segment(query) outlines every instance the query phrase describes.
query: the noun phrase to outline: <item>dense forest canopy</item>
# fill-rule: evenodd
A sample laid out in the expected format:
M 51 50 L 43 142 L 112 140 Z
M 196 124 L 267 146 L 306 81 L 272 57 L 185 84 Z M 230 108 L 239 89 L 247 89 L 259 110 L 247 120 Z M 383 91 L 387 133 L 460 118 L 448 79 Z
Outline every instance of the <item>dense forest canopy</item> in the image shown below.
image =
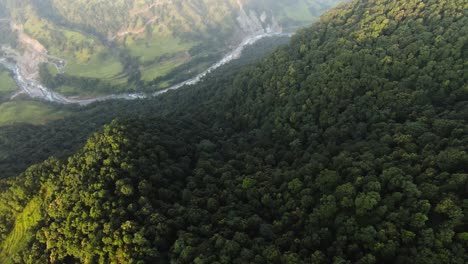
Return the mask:
M 70 151 L 80 145 L 81 140 L 62 142 L 57 139 L 84 138 L 95 124 L 110 123 L 90 137 L 85 145 L 67 158 L 53 158 L 31 167 L 18 176 L 0 180 L 0 262 L 11 263 L 348 263 L 466 263 L 468 243 L 468 170 L 468 91 L 466 70 L 468 34 L 467 1 L 413 0 L 356 0 L 326 13 L 319 22 L 295 35 L 289 45 L 248 67 L 225 67 L 195 86 L 170 93 L 163 97 L 133 102 L 117 102 L 90 106 L 74 117 L 75 124 L 62 121 L 41 128 L 44 133 L 55 134 L 57 140 L 44 138 L 44 143 L 54 142 L 55 149 L 41 148 L 44 152 L 61 155 L 61 145 Z

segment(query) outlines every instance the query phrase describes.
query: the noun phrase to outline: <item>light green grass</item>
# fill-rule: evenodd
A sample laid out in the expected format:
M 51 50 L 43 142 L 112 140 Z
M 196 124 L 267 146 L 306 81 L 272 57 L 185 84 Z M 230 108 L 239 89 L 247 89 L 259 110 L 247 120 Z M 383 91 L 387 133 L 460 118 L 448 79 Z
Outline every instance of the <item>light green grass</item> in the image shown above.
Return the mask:
M 41 200 L 39 197 L 35 197 L 29 202 L 21 213 L 17 217 L 12 231 L 1 245 L 0 263 L 5 264 L 12 263 L 11 257 L 18 253 L 27 246 L 28 243 L 33 236 L 32 229 L 37 225 L 41 218 L 40 207 L 41 209 Z
M 81 94 L 81 92 L 79 88 L 70 86 L 62 85 L 64 86 L 60 86 L 54 89 L 56 91 L 63 95 L 68 96 L 74 96 L 80 94 Z
M 162 89 L 170 87 L 172 85 L 168 82 L 170 81 L 165 81 L 158 83 L 158 86 L 156 86 L 160 89 Z
M 299 0 L 293 5 L 284 5 L 284 9 L 283 10 L 285 13 L 285 17 L 281 18 L 287 20 L 288 20 L 292 19 L 300 21 L 312 21 L 315 17 L 310 13 L 309 8 L 312 5 L 306 0 Z
M 3 69 L 4 68 L 0 68 L 0 98 L 6 96 L 7 96 L 15 92 L 17 89 L 16 83 L 10 75 L 8 71 Z
M 76 62 L 74 58 L 70 57 L 65 57 L 68 63 L 64 70 L 68 74 L 74 76 L 90 78 L 107 79 L 114 79 L 118 74 L 122 72 L 123 67 L 119 60 L 114 56 L 110 56 L 106 54 L 101 54 L 92 56 L 89 61 L 82 63 Z
M 57 69 L 54 65 L 50 64 L 46 64 L 46 66 L 49 72 L 52 76 L 56 76 L 58 74 L 58 70 Z
M 194 42 L 183 42 L 176 38 L 172 37 L 155 37 L 150 40 L 136 40 L 130 43 L 127 43 L 127 47 L 129 50 L 131 55 L 135 57 L 139 57 L 141 62 L 146 62 L 151 61 L 155 59 L 164 55 L 168 55 L 176 53 L 183 51 L 187 51 L 198 43 Z
M 197 75 L 202 72 L 209 68 L 214 62 L 215 61 L 210 61 L 212 62 L 201 62 L 192 66 L 192 67 L 181 70 L 180 73 L 183 73 L 190 72 L 189 76 L 183 75 L 185 76 L 181 78 L 180 74 L 173 77 L 173 78 L 162 81 L 155 84 L 155 88 L 158 89 L 163 89 L 167 88 L 176 83 L 179 83 L 186 80 L 196 76 Z M 179 64 L 182 65 L 183 63 Z
M 123 70 L 123 66 L 119 60 L 118 55 L 114 54 L 95 37 L 71 30 L 55 24 L 49 21 L 38 19 L 35 15 L 31 15 L 28 20 L 24 25 L 25 31 L 33 37 L 38 39 L 48 50 L 49 54 L 67 61 L 67 66 L 63 69 L 65 73 L 72 76 L 97 79 L 101 79 L 114 85 L 122 84 L 127 82 L 127 78 L 118 76 Z M 51 64 L 48 67 L 52 75 L 58 74 Z M 81 89 L 77 86 L 74 90 L 78 91 Z
M 92 38 L 93 37 L 86 36 L 78 32 L 74 31 L 67 30 L 63 29 L 62 31 L 65 36 L 69 42 L 74 43 L 87 42 L 91 44 L 93 44 L 97 41 Z
M 61 119 L 69 115 L 69 112 L 57 108 L 46 103 L 35 101 L 31 101 L 21 100 L 19 101 L 13 101 L 7 102 L 0 104 L 0 126 L 2 126 L 17 123 L 26 123 L 33 124 L 37 125 L 46 123 L 54 120 Z
M 96 97 L 105 95 L 109 93 L 101 90 L 93 90 L 83 89 L 80 87 L 63 85 L 56 88 L 53 90 L 65 96 L 72 97 L 79 97 L 83 98 Z M 114 85 L 112 91 L 112 93 L 124 93 L 130 91 L 134 88 L 134 84 L 129 84 L 121 85 L 123 84 L 111 83 Z
M 142 80 L 146 81 L 150 81 L 156 78 L 166 75 L 170 72 L 177 67 L 181 65 L 186 61 L 184 60 L 172 60 L 174 61 L 169 61 L 162 63 L 155 64 L 147 67 L 142 68 L 141 72 L 142 74 Z

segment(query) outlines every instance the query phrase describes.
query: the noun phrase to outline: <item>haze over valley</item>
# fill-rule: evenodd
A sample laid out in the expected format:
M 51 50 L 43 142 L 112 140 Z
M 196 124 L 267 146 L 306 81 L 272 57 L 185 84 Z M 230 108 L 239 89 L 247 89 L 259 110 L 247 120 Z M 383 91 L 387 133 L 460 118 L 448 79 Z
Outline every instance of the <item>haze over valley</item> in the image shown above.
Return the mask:
M 73 2 L 56 0 L 38 1 L 3 1 L 4 13 L 2 18 L 3 32 L 1 39 L 3 57 L 15 63 L 13 70 L 20 92 L 32 97 L 62 103 L 80 102 L 86 104 L 94 100 L 79 100 L 75 98 L 109 98 L 126 96 L 108 96 L 114 94 L 151 92 L 171 87 L 203 73 L 218 61 L 227 61 L 225 55 L 262 36 L 269 36 L 292 32 L 318 18 L 319 14 L 339 1 L 248 1 L 244 0 L 220 1 L 172 1 L 164 0 L 142 1 L 77 1 Z M 2 63 L 11 70 L 12 66 Z

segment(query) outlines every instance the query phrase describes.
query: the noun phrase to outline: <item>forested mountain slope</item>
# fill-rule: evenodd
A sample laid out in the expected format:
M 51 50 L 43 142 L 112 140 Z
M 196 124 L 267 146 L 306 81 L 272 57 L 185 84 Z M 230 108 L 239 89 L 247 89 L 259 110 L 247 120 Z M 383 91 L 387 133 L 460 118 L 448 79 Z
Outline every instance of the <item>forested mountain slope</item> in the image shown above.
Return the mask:
M 87 109 L 103 119 L 111 117 L 110 110 L 140 117 L 118 119 L 88 140 L 85 147 L 66 160 L 51 159 L 33 167 L 17 177 L 1 181 L 0 216 L 1 261 L 23 263 L 47 262 L 56 263 L 154 263 L 467 263 L 468 229 L 467 223 L 468 159 L 468 91 L 466 74 L 468 23 L 465 13 L 468 1 L 402 0 L 363 0 L 353 2 L 327 13 L 318 23 L 295 36 L 289 46 L 279 50 L 257 64 L 237 72 L 227 70 L 208 77 L 198 85 L 155 99 L 96 106 Z
M 39 62 L 45 62 L 40 71 L 40 78 L 45 85 L 65 95 L 75 95 L 88 96 L 129 91 L 140 91 L 156 90 L 189 78 L 204 70 L 234 45 L 240 43 L 243 38 L 263 32 L 271 32 L 292 31 L 317 19 L 322 12 L 337 4 L 339 0 L 326 1 L 320 0 L 297 0 L 283 1 L 261 0 L 156 0 L 108 1 L 30 0 L 0 0 L 0 7 L 4 5 L 0 19 L 9 20 L 12 33 L 0 35 L 0 43 L 8 43 L 29 61 L 19 63 L 23 71 L 37 79 Z M 45 51 L 53 57 L 44 56 Z

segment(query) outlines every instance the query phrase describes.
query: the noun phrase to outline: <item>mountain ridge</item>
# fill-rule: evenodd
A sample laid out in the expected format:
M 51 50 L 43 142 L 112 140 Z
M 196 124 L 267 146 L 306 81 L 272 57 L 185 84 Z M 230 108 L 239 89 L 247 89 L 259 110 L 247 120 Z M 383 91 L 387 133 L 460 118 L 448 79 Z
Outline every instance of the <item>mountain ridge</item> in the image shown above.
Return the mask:
M 233 69 L 226 66 L 190 89 L 174 91 L 160 98 L 91 106 L 78 125 L 120 117 L 88 140 L 87 144 L 68 159 L 61 161 L 52 158 L 41 165 L 34 166 L 18 177 L 0 181 L 0 242 L 11 236 L 30 238 L 23 246 L 16 248 L 12 262 L 53 262 L 193 263 L 465 263 L 467 239 L 466 192 L 468 181 L 465 165 L 468 161 L 468 93 L 466 76 L 463 71 L 466 59 L 467 22 L 462 1 L 446 2 L 431 0 L 398 1 L 382 0 L 357 0 L 326 13 L 318 23 L 294 36 L 289 44 L 253 65 Z M 34 213 L 41 220 L 36 224 L 24 223 L 18 217 L 34 209 L 37 195 L 43 198 L 42 209 Z M 16 226 L 30 226 L 25 236 Z M 58 133 L 66 138 L 72 126 Z

